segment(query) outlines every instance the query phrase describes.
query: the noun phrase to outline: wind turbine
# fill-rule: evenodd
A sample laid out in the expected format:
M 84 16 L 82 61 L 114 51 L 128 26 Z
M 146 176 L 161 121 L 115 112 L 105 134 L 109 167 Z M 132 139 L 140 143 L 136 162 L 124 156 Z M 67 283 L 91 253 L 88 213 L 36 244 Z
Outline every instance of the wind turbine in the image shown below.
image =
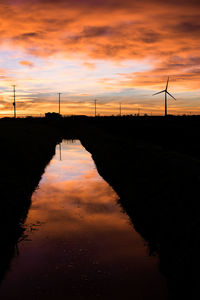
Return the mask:
M 176 100 L 168 91 L 168 89 L 169 77 L 168 78 L 165 90 L 163 90 L 157 93 L 153 94 L 153 96 L 161 93 L 165 93 L 165 116 L 167 116 L 167 94 L 175 100 Z

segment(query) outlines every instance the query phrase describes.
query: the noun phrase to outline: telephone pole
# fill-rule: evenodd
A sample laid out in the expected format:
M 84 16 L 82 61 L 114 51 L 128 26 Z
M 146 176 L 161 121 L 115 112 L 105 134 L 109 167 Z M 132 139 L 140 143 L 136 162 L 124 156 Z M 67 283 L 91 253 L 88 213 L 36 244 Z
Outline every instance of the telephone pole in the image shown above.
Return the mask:
M 119 107 L 120 111 L 120 117 L 121 115 L 121 102 Z
M 13 103 L 14 113 L 14 118 L 16 118 L 16 90 L 15 89 L 16 85 L 13 85 L 13 95 L 14 99 Z
M 60 109 L 60 99 L 61 101 L 60 96 L 62 93 L 58 93 L 59 97 L 59 115 L 61 110 Z
M 95 107 L 93 108 L 95 109 L 94 114 L 96 118 L 96 104 L 97 100 L 95 98 L 94 103 Z
M 62 160 L 62 147 L 60 142 L 59 146 L 60 160 L 61 162 Z

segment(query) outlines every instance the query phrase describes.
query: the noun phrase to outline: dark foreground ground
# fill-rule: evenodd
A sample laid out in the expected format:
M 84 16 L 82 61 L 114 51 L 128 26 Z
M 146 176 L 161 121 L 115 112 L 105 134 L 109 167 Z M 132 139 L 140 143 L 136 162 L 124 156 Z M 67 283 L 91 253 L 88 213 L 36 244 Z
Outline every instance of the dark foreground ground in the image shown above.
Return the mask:
M 33 124 L 31 121 L 25 120 L 2 119 L 0 122 L 0 178 L 0 237 L 1 241 L 0 252 L 0 281 L 3 279 L 6 271 L 9 267 L 10 260 L 17 251 L 17 245 L 20 240 L 24 238 L 23 231 L 24 233 L 23 223 L 27 215 L 31 202 L 31 196 L 38 184 L 44 171 L 45 167 L 55 153 L 55 147 L 60 138 L 58 132 L 52 127 L 41 122 Z
M 200 117 L 194 117 L 103 117 L 92 118 L 82 117 L 74 117 L 62 119 L 0 119 L 0 161 L 1 165 L 0 180 L 0 232 L 1 236 L 0 259 L 0 279 L 3 279 L 18 242 L 23 236 L 23 222 L 26 217 L 30 203 L 31 195 L 39 182 L 46 166 L 54 154 L 56 144 L 63 138 L 79 138 L 84 146 L 92 155 L 101 176 L 113 187 L 120 197 L 120 203 L 130 217 L 135 228 L 144 238 L 148 244 L 150 254 L 157 254 L 160 258 L 160 269 L 167 279 L 170 298 L 175 299 L 182 299 L 183 295 L 190 299 L 199 299 L 199 280 L 200 260 L 199 256 L 200 250 L 200 213 L 199 194 L 200 172 Z

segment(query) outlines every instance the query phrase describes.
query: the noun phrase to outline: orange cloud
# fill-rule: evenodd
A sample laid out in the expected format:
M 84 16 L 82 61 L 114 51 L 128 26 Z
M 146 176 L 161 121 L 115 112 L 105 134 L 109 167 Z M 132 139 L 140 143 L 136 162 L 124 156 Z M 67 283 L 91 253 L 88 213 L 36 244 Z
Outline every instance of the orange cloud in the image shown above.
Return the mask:
M 94 63 L 84 62 L 82 65 L 87 68 L 93 70 L 96 68 L 95 64 Z
M 60 52 L 72 55 L 74 51 L 77 53 L 82 53 L 90 57 L 115 59 L 138 58 L 149 56 L 153 56 L 158 57 L 163 56 L 167 57 L 176 54 L 178 49 L 181 55 L 198 50 L 200 25 L 198 13 L 199 3 L 195 1 L 189 3 L 182 1 L 169 1 L 166 5 L 165 1 L 140 1 L 140 4 L 127 1 L 120 1 L 79 1 L 57 1 L 55 6 L 55 1 L 19 1 L 15 4 L 6 5 L 2 3 L 0 7 L 2 26 L 1 36 L 16 45 L 22 46 L 29 52 L 38 55 L 49 55 Z
M 33 63 L 29 61 L 23 60 L 24 61 L 20 61 L 19 63 L 24 66 L 32 67 L 35 65 Z
M 118 86 L 122 88 L 141 87 L 155 88 L 160 87 L 169 75 L 176 86 L 182 86 L 190 90 L 199 89 L 200 75 L 200 56 L 199 52 L 200 34 L 200 2 L 196 0 L 189 1 L 183 0 L 147 0 L 138 1 L 126 0 L 95 0 L 70 0 L 66 1 L 62 0 L 54 1 L 50 0 L 26 1 L 6 1 L 1 1 L 0 7 L 1 35 L 0 43 L 5 44 L 12 49 L 23 49 L 26 53 L 44 58 L 49 57 L 75 58 L 82 59 L 82 65 L 90 69 L 95 69 L 94 59 L 117 62 L 125 60 L 135 60 L 141 62 L 146 58 L 153 69 L 141 72 L 133 72 L 118 75 L 117 79 L 108 77 L 102 80 L 105 87 Z M 20 64 L 32 67 L 32 62 L 22 60 Z

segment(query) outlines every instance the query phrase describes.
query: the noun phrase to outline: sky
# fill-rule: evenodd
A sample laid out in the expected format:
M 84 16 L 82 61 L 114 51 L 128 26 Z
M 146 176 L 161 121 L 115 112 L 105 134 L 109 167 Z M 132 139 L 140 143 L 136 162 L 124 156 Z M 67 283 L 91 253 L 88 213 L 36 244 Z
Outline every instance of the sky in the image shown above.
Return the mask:
M 97 114 L 102 115 L 118 115 L 121 102 L 122 114 L 133 114 L 137 113 L 159 115 L 164 113 L 164 94 L 152 97 L 152 94 L 164 89 L 169 75 L 169 92 L 178 100 L 168 99 L 168 113 L 175 114 L 200 114 L 200 0 L 142 0 L 138 1 L 130 0 L 34 0 L 0 0 L 0 116 L 8 115 L 13 113 L 13 89 L 12 85 L 16 85 L 17 115 L 42 115 L 46 112 L 58 112 L 58 92 L 62 93 L 61 98 L 61 113 L 65 115 L 78 114 L 94 115 L 94 100 L 97 99 Z

